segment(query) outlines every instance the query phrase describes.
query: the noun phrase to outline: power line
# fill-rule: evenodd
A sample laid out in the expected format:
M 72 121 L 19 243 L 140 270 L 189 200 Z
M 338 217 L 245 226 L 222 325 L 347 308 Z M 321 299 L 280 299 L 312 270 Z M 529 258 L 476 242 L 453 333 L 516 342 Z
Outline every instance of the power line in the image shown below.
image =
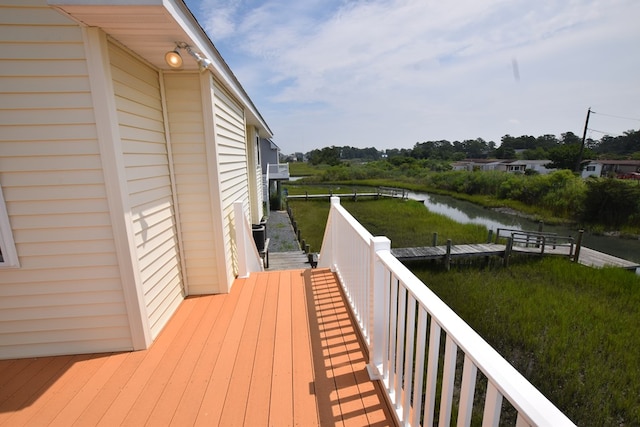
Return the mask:
M 621 134 L 617 134 L 619 133 L 601 131 L 596 129 L 590 128 L 587 130 L 598 133 L 605 135 L 618 136 L 616 137 L 624 136 Z
M 633 118 L 621 116 L 614 115 L 603 113 L 592 111 L 591 112 L 591 113 L 600 115 L 605 116 L 626 120 L 639 121 L 640 123 L 640 119 L 638 118 Z

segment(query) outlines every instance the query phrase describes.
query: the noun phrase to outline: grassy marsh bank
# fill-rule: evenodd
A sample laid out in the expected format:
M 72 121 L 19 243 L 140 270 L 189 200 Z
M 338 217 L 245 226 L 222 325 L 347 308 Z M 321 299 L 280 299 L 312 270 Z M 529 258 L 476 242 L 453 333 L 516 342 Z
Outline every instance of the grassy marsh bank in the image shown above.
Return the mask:
M 595 269 L 571 263 L 566 259 L 546 258 L 541 260 L 530 259 L 526 262 L 513 265 L 509 268 L 452 270 L 449 274 L 439 269 L 413 268 L 414 273 L 419 277 L 468 323 L 578 425 L 639 425 L 640 419 L 640 356 L 635 349 L 640 348 L 640 277 L 620 269 Z
M 384 199 L 379 200 L 363 199 L 356 202 L 344 198 L 340 204 L 363 224 L 362 225 L 375 235 L 383 235 L 390 239 L 393 247 L 429 246 L 432 242 L 432 234 L 437 231 L 440 244 L 445 244 L 447 239 L 459 244 L 468 243 L 478 243 L 486 240 L 488 232 L 485 226 L 474 224 L 460 224 L 442 215 L 428 211 L 422 203 L 414 200 Z M 289 205 L 298 224 L 305 241 L 310 244 L 312 252 L 320 249 L 330 205 L 327 200 L 312 200 L 306 201 L 290 200 Z

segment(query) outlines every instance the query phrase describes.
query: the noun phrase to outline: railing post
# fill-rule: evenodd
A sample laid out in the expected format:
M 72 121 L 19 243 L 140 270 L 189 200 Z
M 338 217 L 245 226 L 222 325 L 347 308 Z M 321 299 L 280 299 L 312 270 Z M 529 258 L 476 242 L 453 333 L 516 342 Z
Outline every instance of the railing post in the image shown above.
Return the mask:
M 370 306 L 369 315 L 370 334 L 369 353 L 369 362 L 367 369 L 371 379 L 379 380 L 383 378 L 384 343 L 384 337 L 385 325 L 388 329 L 388 321 L 384 315 L 386 302 L 384 301 L 385 289 L 385 268 L 376 254 L 380 251 L 390 251 L 391 247 L 391 242 L 387 237 L 382 236 L 378 237 L 372 237 L 370 241 L 370 264 L 369 302 Z
M 338 220 L 337 215 L 332 219 L 331 230 L 330 229 L 331 237 L 331 253 L 330 268 L 334 273 L 337 269 L 336 267 L 337 263 L 337 253 L 338 235 L 337 224 Z M 332 216 L 334 215 L 334 207 L 340 206 L 340 198 L 336 196 L 331 196 L 330 201 L 331 206 L 329 215 Z
M 249 268 L 248 253 L 247 255 L 248 248 L 246 247 L 248 238 L 246 235 L 243 225 L 244 218 L 243 201 L 237 201 L 233 203 L 236 240 L 236 245 L 238 269 L 238 277 L 243 278 L 249 277 L 250 272 Z
M 574 263 L 579 261 L 579 257 L 582 244 L 582 239 L 584 232 L 584 230 L 579 230 L 579 232 L 576 244 L 575 253 L 573 259 Z

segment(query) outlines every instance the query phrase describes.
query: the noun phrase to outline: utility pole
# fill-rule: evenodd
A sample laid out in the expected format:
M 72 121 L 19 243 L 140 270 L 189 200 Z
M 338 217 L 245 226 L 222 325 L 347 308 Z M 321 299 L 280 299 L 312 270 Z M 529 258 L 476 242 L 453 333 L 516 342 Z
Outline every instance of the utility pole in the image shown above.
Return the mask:
M 575 168 L 575 171 L 579 173 L 580 171 L 580 163 L 581 165 L 583 155 L 588 125 L 591 112 L 591 108 L 589 107 L 587 114 L 581 143 L 581 147 L 579 153 Z

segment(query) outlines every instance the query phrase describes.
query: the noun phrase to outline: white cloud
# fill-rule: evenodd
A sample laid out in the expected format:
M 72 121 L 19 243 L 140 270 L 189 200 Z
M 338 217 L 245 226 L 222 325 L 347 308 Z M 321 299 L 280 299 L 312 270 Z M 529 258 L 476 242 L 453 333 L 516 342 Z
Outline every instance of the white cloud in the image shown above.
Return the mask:
M 202 0 L 201 16 L 206 16 L 205 27 L 277 135 L 275 140 L 285 152 L 307 150 L 333 144 L 384 148 L 412 146 L 415 142 L 433 139 L 466 139 L 480 137 L 498 142 L 502 134 L 543 134 L 569 131 L 580 132 L 586 107 L 602 102 L 603 107 L 634 116 L 640 94 L 640 59 L 636 45 L 640 37 L 640 30 L 634 19 L 640 15 L 640 2 L 633 0 L 537 0 L 499 0 L 442 2 L 438 0 L 285 1 L 228 1 Z M 512 59 L 517 59 L 520 80 L 514 79 Z

